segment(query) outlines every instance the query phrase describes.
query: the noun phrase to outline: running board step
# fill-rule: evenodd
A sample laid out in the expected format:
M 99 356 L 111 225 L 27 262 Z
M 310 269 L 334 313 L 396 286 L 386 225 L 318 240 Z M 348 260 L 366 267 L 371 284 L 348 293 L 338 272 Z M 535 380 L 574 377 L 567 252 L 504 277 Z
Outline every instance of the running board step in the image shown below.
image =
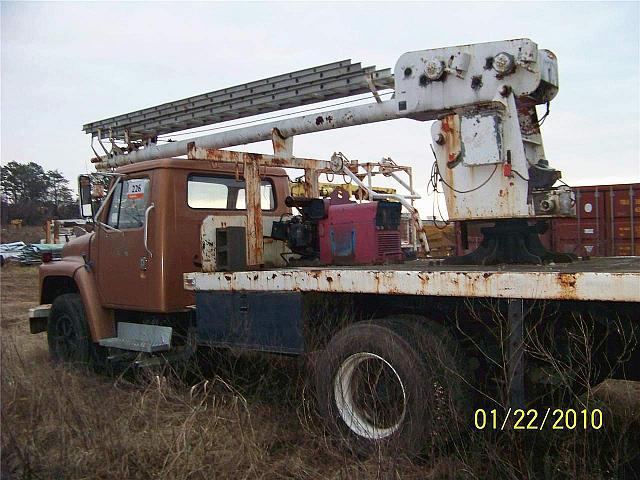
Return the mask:
M 117 337 L 103 339 L 99 341 L 100 345 L 106 347 L 132 351 L 146 352 L 151 353 L 170 350 L 171 346 L 172 327 L 131 323 L 125 322 L 118 322 L 117 327 Z

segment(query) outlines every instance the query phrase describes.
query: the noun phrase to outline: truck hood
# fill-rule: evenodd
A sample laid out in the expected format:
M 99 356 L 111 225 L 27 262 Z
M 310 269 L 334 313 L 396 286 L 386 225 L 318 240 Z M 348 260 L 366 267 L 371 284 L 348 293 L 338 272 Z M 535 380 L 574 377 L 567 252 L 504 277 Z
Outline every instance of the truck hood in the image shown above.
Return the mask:
M 63 247 L 62 254 L 62 258 L 74 257 L 78 257 L 82 258 L 83 254 L 88 256 L 90 249 L 89 245 L 94 234 L 95 233 L 91 232 L 78 237 L 72 239 Z

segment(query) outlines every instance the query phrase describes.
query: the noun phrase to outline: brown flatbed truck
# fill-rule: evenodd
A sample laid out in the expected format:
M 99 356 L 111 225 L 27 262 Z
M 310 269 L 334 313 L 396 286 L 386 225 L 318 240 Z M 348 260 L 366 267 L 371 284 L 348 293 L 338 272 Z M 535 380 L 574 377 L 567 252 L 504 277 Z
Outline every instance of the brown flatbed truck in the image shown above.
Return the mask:
M 98 207 L 91 202 L 91 177 L 80 178 L 81 205 L 84 215 L 93 219 L 94 231 L 66 244 L 61 261 L 43 264 L 40 270 L 40 306 L 30 312 L 31 333 L 46 332 L 53 360 L 102 366 L 133 363 L 140 366 L 187 361 L 201 348 L 236 348 L 309 357 L 319 408 L 334 432 L 366 450 L 385 442 L 416 452 L 443 423 L 443 415 L 464 412 L 469 398 L 504 406 L 522 406 L 552 398 L 555 391 L 588 389 L 606 377 L 640 380 L 640 350 L 637 345 L 640 322 L 640 257 L 581 260 L 541 250 L 526 219 L 571 214 L 566 191 L 550 186 L 558 177 L 544 164 L 530 165 L 525 184 L 510 172 L 517 167 L 518 152 L 479 145 L 502 163 L 479 164 L 470 146 L 460 150 L 456 128 L 468 128 L 464 111 L 403 101 L 398 89 L 399 78 L 414 81 L 411 55 L 396 66 L 396 95 L 391 105 L 378 99 L 374 80 L 365 83 L 376 95 L 377 103 L 216 134 L 183 145 L 178 142 L 157 146 L 152 135 L 137 140 L 127 129 L 124 146 L 95 160 L 109 188 Z M 437 259 L 426 256 L 428 245 L 414 230 L 414 251 L 401 250 L 398 228 L 401 207 L 418 219 L 412 182 L 398 178 L 411 170 L 389 162 L 358 164 L 337 153 L 328 161 L 298 158 L 292 155 L 292 135 L 405 116 L 408 110 L 418 122 L 434 118 L 434 111 L 447 113 L 433 142 L 447 149 L 449 158 L 468 158 L 468 164 L 451 162 L 443 183 L 457 193 L 466 184 L 458 172 L 481 167 L 490 173 L 488 185 L 501 164 L 499 179 L 512 196 L 501 189 L 494 203 L 475 210 L 472 197 L 451 197 L 450 211 L 465 210 L 470 217 L 496 215 L 496 228 L 487 230 L 483 249 L 472 257 Z M 527 39 L 455 48 L 457 74 L 450 74 L 443 88 L 455 89 L 463 67 L 472 71 L 474 54 L 484 57 L 477 68 L 483 71 L 487 49 L 494 49 L 493 57 L 518 64 L 485 81 L 485 85 L 524 72 L 507 87 L 496 83 L 507 112 L 524 99 L 540 101 L 553 79 L 542 76 L 522 50 L 533 48 Z M 337 188 L 330 198 L 318 198 L 318 175 L 328 173 L 346 175 L 359 185 L 364 195 L 355 202 Z M 372 192 L 370 179 L 376 172 L 395 179 L 410 192 L 404 196 Z M 230 151 L 219 148 L 264 139 L 267 134 L 273 140 L 274 156 Z M 437 75 L 440 64 L 423 52 L 417 62 L 426 62 L 427 83 L 416 77 L 421 92 L 446 78 Z M 303 169 L 306 197 L 291 197 L 289 177 L 283 167 Z M 512 115 L 498 135 L 500 148 L 512 140 L 507 125 Z M 104 131 L 99 122 L 84 127 L 100 140 Z M 168 119 L 159 116 L 153 133 L 161 133 Z M 188 159 L 158 157 L 163 152 L 188 155 Z M 518 125 L 522 137 L 540 134 Z M 530 86 L 527 75 L 536 73 L 539 85 Z M 541 147 L 541 139 L 520 141 Z M 481 125 L 486 112 L 469 124 Z

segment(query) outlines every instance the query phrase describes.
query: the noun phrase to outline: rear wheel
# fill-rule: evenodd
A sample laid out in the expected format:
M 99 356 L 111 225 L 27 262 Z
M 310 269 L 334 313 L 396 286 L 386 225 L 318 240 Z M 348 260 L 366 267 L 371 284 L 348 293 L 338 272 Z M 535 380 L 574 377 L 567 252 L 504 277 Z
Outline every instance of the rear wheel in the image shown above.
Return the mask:
M 86 318 L 82 300 L 79 294 L 72 293 L 61 295 L 54 300 L 48 320 L 47 329 L 47 336 L 50 355 L 53 361 L 57 363 L 65 363 L 80 366 L 88 366 L 98 369 L 104 365 L 105 359 L 104 349 L 93 343 Z
M 386 359 L 374 353 L 368 352 L 359 352 L 351 355 L 342 362 L 333 380 L 333 396 L 339 417 L 352 432 L 363 438 L 374 440 L 380 440 L 386 438 L 394 433 L 399 429 L 406 414 L 407 406 L 407 391 L 400 374 Z
M 381 448 L 387 450 L 401 450 L 410 454 L 418 454 L 432 444 L 445 442 L 457 430 L 458 420 L 465 407 L 464 383 L 460 375 L 454 341 L 441 327 L 421 317 L 398 317 L 353 324 L 337 333 L 319 358 L 316 367 L 316 388 L 320 410 L 332 432 L 357 452 L 366 453 Z

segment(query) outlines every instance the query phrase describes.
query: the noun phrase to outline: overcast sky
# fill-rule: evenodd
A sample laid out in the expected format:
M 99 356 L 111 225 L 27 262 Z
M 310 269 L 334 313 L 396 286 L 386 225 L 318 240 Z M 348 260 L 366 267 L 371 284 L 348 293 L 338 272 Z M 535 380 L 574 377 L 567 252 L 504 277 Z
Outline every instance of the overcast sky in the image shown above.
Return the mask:
M 406 51 L 524 37 L 557 54 L 561 87 L 542 130 L 549 164 L 561 170 L 567 183 L 576 185 L 640 181 L 639 138 L 640 134 L 639 113 L 639 3 L 307 3 L 2 3 L 1 11 L 1 142 L 2 163 L 36 161 L 48 169 L 59 169 L 69 179 L 88 169 L 90 137 L 80 130 L 84 123 L 196 94 L 346 58 L 382 68 L 393 67 L 398 57 Z M 433 159 L 428 146 L 430 124 L 406 120 L 388 122 L 296 137 L 294 144 L 295 155 L 327 159 L 333 151 L 341 151 L 351 158 L 374 161 L 384 156 L 415 167 L 417 183 L 424 188 Z M 269 153 L 269 144 L 258 144 L 248 149 Z

